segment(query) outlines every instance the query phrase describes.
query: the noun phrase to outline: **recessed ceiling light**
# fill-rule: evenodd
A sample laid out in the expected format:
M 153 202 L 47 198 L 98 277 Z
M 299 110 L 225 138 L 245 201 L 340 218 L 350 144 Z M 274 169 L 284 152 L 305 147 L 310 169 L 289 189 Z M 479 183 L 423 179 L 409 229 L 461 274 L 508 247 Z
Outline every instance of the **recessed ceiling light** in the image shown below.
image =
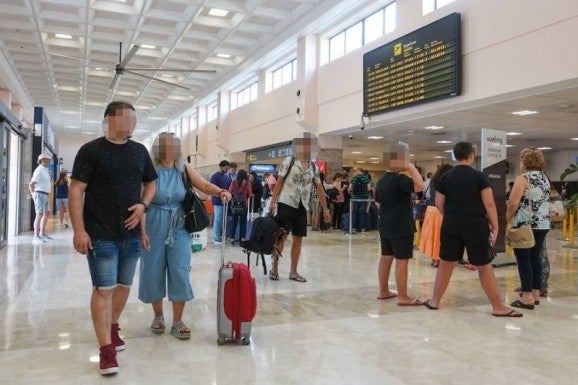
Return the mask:
M 451 153 L 454 151 L 452 150 L 446 150 L 443 152 L 447 153 Z
M 512 112 L 512 114 L 521 116 L 528 115 L 537 114 L 538 112 L 539 111 L 529 110 L 522 110 L 520 111 Z
M 425 129 L 428 130 L 439 130 L 444 128 L 444 126 L 441 126 L 434 125 L 430 126 L 426 126 Z
M 362 152 L 360 151 L 352 151 L 351 154 L 362 154 Z
M 370 163 L 374 164 L 378 164 L 381 162 L 377 161 L 372 161 Z
M 66 39 L 72 39 L 72 36 L 68 34 L 65 34 L 55 33 L 55 37 L 57 38 Z
M 141 44 L 140 47 L 146 49 L 155 49 L 158 48 L 154 45 L 145 44 Z
M 452 143 L 452 141 L 446 140 L 440 140 L 436 142 L 439 144 L 447 144 Z
M 216 56 L 220 58 L 230 58 L 231 56 L 230 54 L 220 53 L 219 52 Z
M 505 144 L 507 145 L 504 147 L 510 148 L 515 146 L 511 144 L 510 144 Z
M 382 158 L 376 157 L 371 157 L 368 159 L 373 160 L 379 160 Z
M 506 135 L 511 136 L 515 136 L 522 135 L 522 133 L 518 132 L 507 132 Z
M 575 141 L 578 141 L 578 137 L 574 137 L 569 140 Z
M 369 136 L 368 139 L 373 139 L 375 140 L 382 139 L 385 137 L 381 136 Z
M 446 157 L 442 156 L 437 155 L 439 156 L 434 156 L 434 159 L 446 159 L 444 158 Z
M 209 15 L 219 17 L 226 17 L 229 12 L 229 11 L 217 8 L 211 8 L 208 13 Z
M 415 154 L 410 154 L 410 157 L 415 157 Z
M 546 146 L 542 147 L 538 147 L 538 149 L 542 151 L 545 150 L 550 150 L 553 148 Z
M 355 162 L 359 163 L 366 163 L 366 161 L 364 160 L 359 160 Z
M 161 77 L 168 78 L 172 78 L 175 76 L 171 74 L 162 74 Z

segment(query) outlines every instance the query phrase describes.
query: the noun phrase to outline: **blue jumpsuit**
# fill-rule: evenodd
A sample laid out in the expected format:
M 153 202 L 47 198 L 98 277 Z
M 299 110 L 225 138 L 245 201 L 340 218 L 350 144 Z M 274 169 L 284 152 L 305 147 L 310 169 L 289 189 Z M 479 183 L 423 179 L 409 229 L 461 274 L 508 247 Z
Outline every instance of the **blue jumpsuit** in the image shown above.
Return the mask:
M 185 195 L 185 191 L 181 171 L 173 167 L 171 168 L 157 168 L 158 177 L 156 187 L 156 193 L 149 207 L 146 218 L 146 232 L 150 239 L 151 250 L 147 252 L 143 250 L 141 259 L 139 285 L 139 299 L 146 303 L 152 303 L 165 297 L 168 290 L 168 300 L 176 302 L 184 302 L 193 299 L 193 293 L 189 273 L 192 253 L 190 237 L 184 227 L 183 212 L 181 205 Z

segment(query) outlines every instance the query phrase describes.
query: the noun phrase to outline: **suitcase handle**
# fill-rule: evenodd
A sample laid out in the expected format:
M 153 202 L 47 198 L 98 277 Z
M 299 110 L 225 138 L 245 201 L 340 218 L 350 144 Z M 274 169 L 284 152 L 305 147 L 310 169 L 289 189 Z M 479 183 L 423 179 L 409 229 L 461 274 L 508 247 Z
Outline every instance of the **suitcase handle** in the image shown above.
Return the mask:
M 227 233 L 227 227 L 228 207 L 228 203 L 226 197 L 222 198 L 222 208 L 223 212 L 222 219 L 222 240 L 224 240 L 221 245 L 220 256 L 221 261 L 221 266 L 225 266 L 225 249 Z

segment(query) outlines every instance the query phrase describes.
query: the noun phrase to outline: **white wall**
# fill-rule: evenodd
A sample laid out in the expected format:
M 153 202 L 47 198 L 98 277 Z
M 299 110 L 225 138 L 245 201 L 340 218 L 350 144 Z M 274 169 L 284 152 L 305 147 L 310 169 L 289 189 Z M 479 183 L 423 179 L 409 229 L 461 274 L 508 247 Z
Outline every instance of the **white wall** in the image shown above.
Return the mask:
M 63 159 L 63 163 L 62 167 L 69 171 L 72 171 L 74 160 L 77 153 L 81 146 L 86 143 L 97 138 L 99 136 L 71 136 L 57 135 L 59 146 L 59 152 L 58 156 Z

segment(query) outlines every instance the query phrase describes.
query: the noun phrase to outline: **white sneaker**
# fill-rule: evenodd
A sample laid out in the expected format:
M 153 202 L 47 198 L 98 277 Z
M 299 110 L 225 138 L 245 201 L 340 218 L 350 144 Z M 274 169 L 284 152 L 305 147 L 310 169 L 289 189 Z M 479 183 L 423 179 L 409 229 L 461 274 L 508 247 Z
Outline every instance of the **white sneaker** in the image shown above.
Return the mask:
M 44 234 L 41 236 L 39 237 L 42 238 L 44 241 L 45 242 L 49 240 L 51 240 L 55 239 L 45 234 Z
M 34 237 L 32 241 L 35 244 L 39 244 L 47 242 L 48 241 L 43 238 L 39 237 Z

